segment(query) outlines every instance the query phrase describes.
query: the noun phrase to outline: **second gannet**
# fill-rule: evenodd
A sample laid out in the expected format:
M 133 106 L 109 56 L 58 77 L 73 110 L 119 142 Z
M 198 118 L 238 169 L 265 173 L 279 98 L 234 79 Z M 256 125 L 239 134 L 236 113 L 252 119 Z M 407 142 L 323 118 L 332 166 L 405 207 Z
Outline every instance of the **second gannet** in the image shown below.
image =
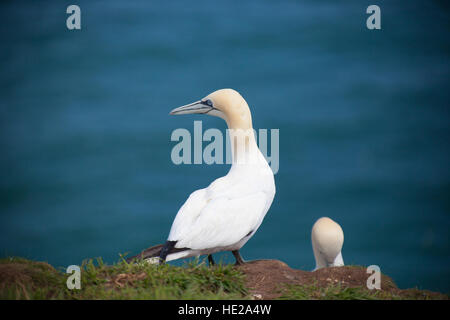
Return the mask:
M 343 266 L 344 263 L 341 251 L 343 246 L 344 236 L 343 231 L 339 224 L 338 224 L 328 217 L 322 217 L 316 221 L 312 229 L 311 237 L 313 250 L 315 258 L 316 264 L 314 271 L 322 268 L 336 266 Z
M 237 91 L 230 89 L 222 89 L 212 93 L 198 101 L 172 110 L 170 114 L 174 115 L 191 114 L 205 114 L 219 117 L 225 120 L 228 126 L 231 144 L 232 158 L 232 166 L 227 175 L 212 182 L 208 187 L 193 192 L 179 210 L 174 220 L 167 240 L 164 245 L 159 245 L 149 248 L 137 256 L 150 262 L 155 262 L 155 258 L 161 262 L 207 254 L 210 264 L 215 264 L 211 254 L 222 251 L 231 251 L 236 259 L 236 265 L 245 263 L 238 251 L 255 233 L 261 224 L 272 203 L 276 192 L 273 173 L 266 160 L 258 148 L 253 132 L 251 112 L 245 100 Z

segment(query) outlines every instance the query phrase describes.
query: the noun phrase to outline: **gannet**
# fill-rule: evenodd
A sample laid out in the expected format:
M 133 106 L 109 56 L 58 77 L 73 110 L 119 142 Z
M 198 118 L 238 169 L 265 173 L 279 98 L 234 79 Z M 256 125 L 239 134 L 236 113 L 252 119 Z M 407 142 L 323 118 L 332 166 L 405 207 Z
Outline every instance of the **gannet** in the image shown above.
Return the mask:
M 344 240 L 344 236 L 343 231 L 339 224 L 327 217 L 323 217 L 318 219 L 313 226 L 311 234 L 312 245 L 316 263 L 316 267 L 313 271 L 317 270 L 321 268 L 336 266 L 343 266 L 344 264 L 343 258 L 341 252 Z
M 140 257 L 152 263 L 156 263 L 194 256 L 208 255 L 209 264 L 215 264 L 211 254 L 222 251 L 232 251 L 238 265 L 244 263 L 239 251 L 244 245 L 255 233 L 261 224 L 272 203 L 276 191 L 273 173 L 266 160 L 258 148 L 253 131 L 251 113 L 247 103 L 237 91 L 230 89 L 221 89 L 210 94 L 196 102 L 176 108 L 170 112 L 171 115 L 194 114 L 205 114 L 219 117 L 225 120 L 229 128 L 232 156 L 232 165 L 227 175 L 212 182 L 208 187 L 193 192 L 179 210 L 174 220 L 165 244 L 152 247 L 144 251 L 139 255 L 129 259 Z

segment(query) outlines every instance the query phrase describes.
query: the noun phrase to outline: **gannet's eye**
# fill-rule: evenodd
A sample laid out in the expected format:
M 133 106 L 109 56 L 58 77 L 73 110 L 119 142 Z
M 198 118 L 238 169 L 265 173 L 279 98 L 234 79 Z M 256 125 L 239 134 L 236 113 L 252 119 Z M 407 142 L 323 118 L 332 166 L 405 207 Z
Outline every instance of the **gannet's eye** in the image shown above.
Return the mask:
M 209 99 L 205 101 L 206 105 L 210 106 L 211 108 L 213 105 L 213 104 L 211 100 Z

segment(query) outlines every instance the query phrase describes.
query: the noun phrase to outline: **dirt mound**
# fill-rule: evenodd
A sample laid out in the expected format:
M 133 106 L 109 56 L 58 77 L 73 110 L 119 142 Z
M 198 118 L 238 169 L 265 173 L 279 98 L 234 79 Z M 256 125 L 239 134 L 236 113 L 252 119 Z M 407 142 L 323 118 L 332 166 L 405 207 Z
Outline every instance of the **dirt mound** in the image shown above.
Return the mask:
M 15 291 L 15 296 L 21 298 L 30 299 L 30 292 L 43 287 L 52 286 L 54 282 L 58 282 L 57 277 L 57 271 L 50 265 L 44 262 L 33 262 L 22 259 L 15 259 L 8 263 L 4 263 L 0 264 L 0 292 L 3 293 L 9 290 Z
M 283 295 L 283 290 L 288 286 L 296 285 L 301 286 L 313 286 L 318 289 L 334 287 L 345 288 L 357 288 L 364 290 L 371 291 L 367 287 L 367 280 L 370 274 L 366 273 L 366 268 L 359 266 L 349 266 L 325 268 L 312 272 L 300 270 L 292 269 L 285 263 L 278 260 L 254 260 L 238 267 L 246 274 L 246 285 L 250 290 L 252 295 L 257 299 L 276 299 Z M 399 297 L 412 299 L 433 297 L 445 299 L 449 297 L 437 293 L 414 289 L 402 290 L 398 288 L 390 277 L 382 274 L 381 279 L 381 288 L 380 293 L 388 295 L 395 295 Z

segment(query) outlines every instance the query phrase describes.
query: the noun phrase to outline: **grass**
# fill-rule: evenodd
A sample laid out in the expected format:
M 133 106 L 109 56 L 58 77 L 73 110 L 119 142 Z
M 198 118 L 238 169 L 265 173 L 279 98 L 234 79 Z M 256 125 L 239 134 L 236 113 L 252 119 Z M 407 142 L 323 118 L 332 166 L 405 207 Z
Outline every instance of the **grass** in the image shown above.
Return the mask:
M 283 293 L 279 299 L 284 300 L 421 300 L 448 299 L 448 296 L 435 294 L 429 292 L 416 289 L 399 290 L 398 292 L 378 290 L 368 290 L 367 288 L 359 287 L 343 287 L 339 285 L 330 284 L 328 287 L 320 287 L 316 285 L 286 285 L 282 290 Z
M 176 267 L 168 264 L 162 265 L 152 265 L 144 262 L 129 264 L 122 259 L 113 265 L 105 265 L 101 258 L 85 260 L 81 266 L 81 290 L 69 290 L 66 284 L 67 278 L 71 275 L 62 270 L 58 271 L 46 263 L 35 262 L 20 258 L 0 259 L 0 299 L 142 299 L 244 299 L 249 298 L 248 293 L 244 285 L 244 275 L 230 265 L 223 265 L 219 264 L 210 269 L 204 262 L 194 261 L 182 267 Z
M 283 295 L 279 298 L 282 300 L 377 300 L 382 299 L 379 291 L 368 291 L 367 289 L 361 288 L 342 287 L 338 285 L 331 285 L 325 288 L 321 288 L 315 285 L 287 285 L 283 291 Z

